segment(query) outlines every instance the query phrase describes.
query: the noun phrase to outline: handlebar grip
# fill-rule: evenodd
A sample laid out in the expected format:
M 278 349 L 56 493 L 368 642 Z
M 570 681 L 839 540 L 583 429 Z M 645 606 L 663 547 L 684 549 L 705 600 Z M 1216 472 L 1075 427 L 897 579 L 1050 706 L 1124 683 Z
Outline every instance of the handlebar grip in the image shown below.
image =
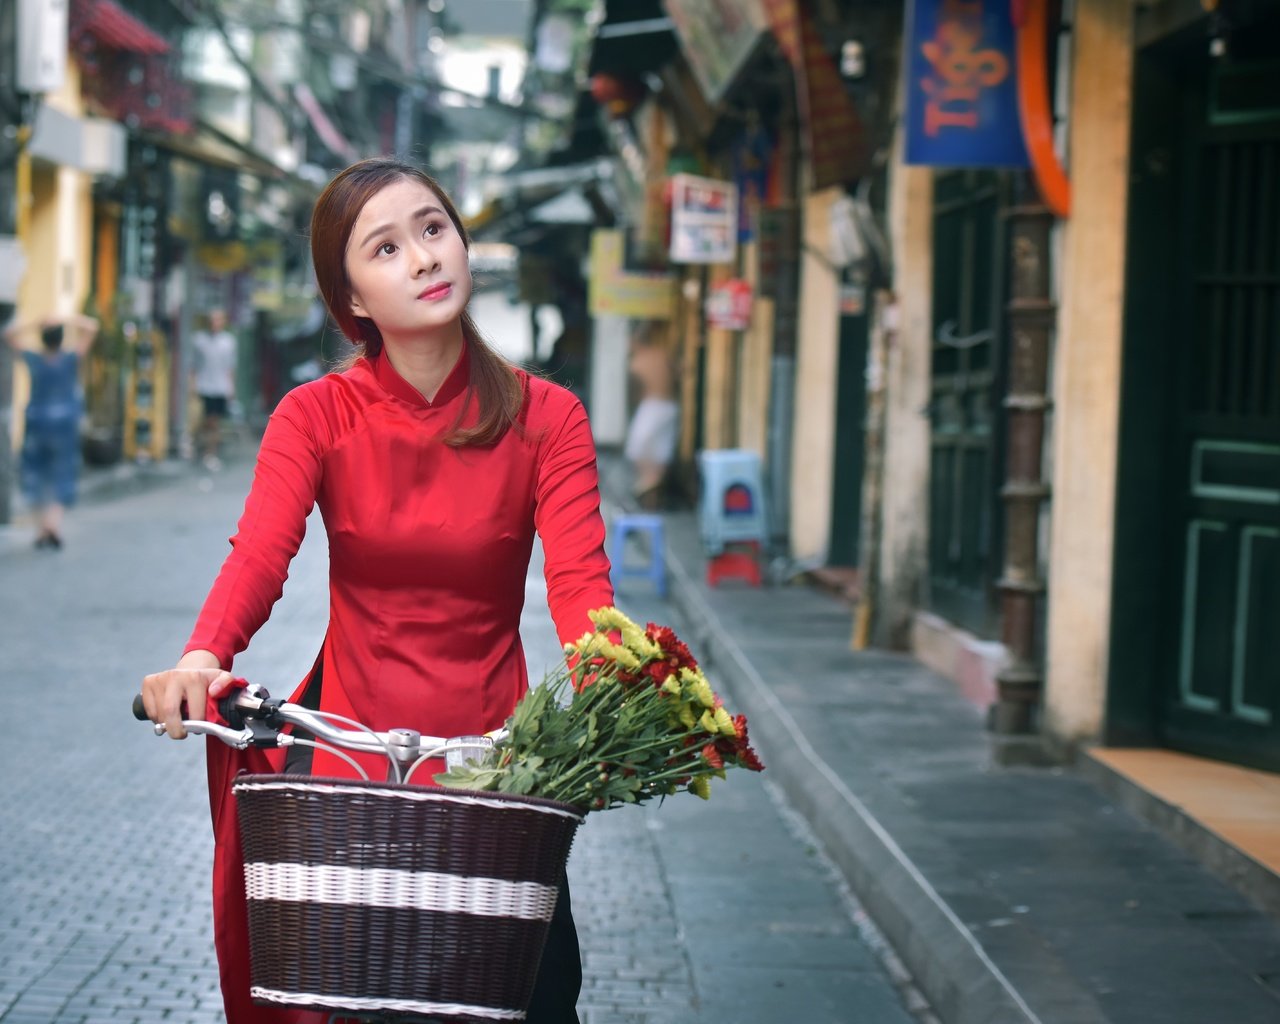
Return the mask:
M 134 698 L 132 704 L 132 712 L 135 718 L 140 721 L 148 721 L 149 717 L 145 709 L 142 694 L 137 694 Z
M 244 721 L 237 703 L 242 690 L 236 690 L 217 700 L 216 706 L 219 714 L 232 728 L 244 728 Z

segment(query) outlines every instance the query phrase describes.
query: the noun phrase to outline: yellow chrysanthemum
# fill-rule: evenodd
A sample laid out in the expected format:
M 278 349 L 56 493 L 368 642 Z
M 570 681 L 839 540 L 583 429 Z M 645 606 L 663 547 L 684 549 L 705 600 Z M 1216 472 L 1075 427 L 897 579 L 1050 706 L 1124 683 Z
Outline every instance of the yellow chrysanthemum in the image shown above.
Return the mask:
M 628 670 L 638 669 L 642 663 L 636 654 L 621 644 L 614 644 L 607 641 L 598 645 L 599 653 L 605 657 L 616 662 L 621 667 Z
M 663 653 L 661 648 L 657 643 L 650 639 L 646 633 L 637 626 L 630 629 L 624 629 L 622 634 L 623 642 L 643 659 L 648 660 L 659 658 Z
M 708 800 L 710 796 L 710 782 L 708 778 L 703 776 L 694 779 L 690 782 L 688 787 L 689 791 L 703 799 Z
M 705 678 L 701 678 L 694 683 L 691 687 L 691 693 L 704 708 L 713 708 L 715 704 L 715 694 Z
M 679 710 L 679 719 L 682 725 L 687 729 L 693 729 L 698 722 L 698 718 L 694 714 L 692 708 L 687 704 L 681 704 Z
M 620 633 L 622 644 L 630 650 L 641 660 L 647 660 L 661 656 L 661 648 L 648 637 L 642 628 L 613 605 L 588 611 L 588 616 L 597 628 L 597 633 L 607 633 L 615 630 Z
M 715 715 L 712 710 L 708 709 L 700 716 L 699 723 L 704 731 L 713 734 L 718 734 L 719 730 Z
M 730 737 L 736 737 L 736 728 L 732 719 L 728 712 L 722 707 L 717 707 L 714 712 L 714 719 L 717 730 L 723 735 Z
M 671 695 L 678 696 L 681 694 L 681 687 L 679 681 L 673 676 L 669 676 L 662 685 L 662 690 Z
M 635 630 L 639 627 L 631 620 L 617 608 L 613 606 L 605 606 L 588 612 L 588 617 L 597 627 L 606 631 L 616 629 L 625 633 L 628 628 Z

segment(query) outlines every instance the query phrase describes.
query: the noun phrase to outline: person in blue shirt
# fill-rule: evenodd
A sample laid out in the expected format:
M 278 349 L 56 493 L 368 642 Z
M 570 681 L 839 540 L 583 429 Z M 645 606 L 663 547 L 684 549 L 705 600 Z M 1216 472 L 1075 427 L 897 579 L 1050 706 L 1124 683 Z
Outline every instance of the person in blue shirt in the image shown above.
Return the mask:
M 12 325 L 4 331 L 4 338 L 26 365 L 30 380 L 30 397 L 26 408 L 24 433 L 20 461 L 20 478 L 24 493 L 38 517 L 37 548 L 56 550 L 62 548 L 62 522 L 65 509 L 75 503 L 80 461 L 79 428 L 84 406 L 79 376 L 81 361 L 98 334 L 98 321 L 90 317 L 75 315 L 67 318 Z M 41 346 L 36 351 L 23 345 L 27 335 L 38 335 Z

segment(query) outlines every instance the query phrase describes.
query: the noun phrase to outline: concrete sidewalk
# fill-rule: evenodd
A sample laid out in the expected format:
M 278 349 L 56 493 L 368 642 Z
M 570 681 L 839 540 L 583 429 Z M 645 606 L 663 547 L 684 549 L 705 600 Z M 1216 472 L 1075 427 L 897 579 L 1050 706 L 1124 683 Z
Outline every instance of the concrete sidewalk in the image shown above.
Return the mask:
M 1164 837 L 1111 800 L 1074 768 L 1005 768 L 993 764 L 980 714 L 946 681 L 903 654 L 850 648 L 851 618 L 847 604 L 809 586 L 706 585 L 704 557 L 693 512 L 665 513 L 668 578 L 681 629 L 733 710 L 745 712 L 770 774 L 821 841 L 947 1024 L 1154 1024 L 1273 1024 L 1280 1019 L 1280 924 Z M 604 480 L 618 479 L 604 456 Z M 626 580 L 622 592 L 648 584 Z

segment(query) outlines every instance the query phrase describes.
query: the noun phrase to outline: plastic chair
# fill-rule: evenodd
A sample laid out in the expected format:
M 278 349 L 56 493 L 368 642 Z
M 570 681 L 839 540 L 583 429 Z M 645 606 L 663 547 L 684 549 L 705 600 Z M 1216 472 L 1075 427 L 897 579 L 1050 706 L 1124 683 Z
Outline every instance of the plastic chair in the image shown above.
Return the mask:
M 664 521 L 660 515 L 637 513 L 622 513 L 613 518 L 610 551 L 611 575 L 616 588 L 624 577 L 644 577 L 651 581 L 658 595 L 665 598 L 667 591 L 665 560 Z M 633 532 L 647 536 L 648 558 L 645 564 L 628 563 L 626 557 L 627 539 Z

